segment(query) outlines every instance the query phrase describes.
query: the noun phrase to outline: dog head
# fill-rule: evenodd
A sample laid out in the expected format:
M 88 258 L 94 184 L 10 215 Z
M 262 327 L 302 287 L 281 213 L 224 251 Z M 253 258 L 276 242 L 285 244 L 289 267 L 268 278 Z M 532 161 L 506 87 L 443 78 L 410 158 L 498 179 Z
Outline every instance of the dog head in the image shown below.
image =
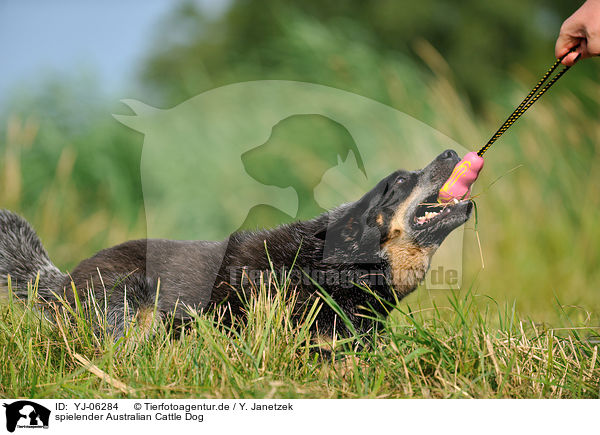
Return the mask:
M 442 205 L 437 202 L 439 191 L 452 172 L 453 168 L 460 160 L 455 151 L 447 150 L 438 156 L 425 168 L 419 171 L 410 172 L 404 171 L 397 171 L 383 180 L 363 198 L 370 197 L 367 224 L 377 226 L 382 236 L 382 244 L 400 238 L 409 241 L 420 247 L 438 247 L 450 232 L 467 221 L 470 216 L 473 205 L 469 200 L 458 201 Z
M 395 172 L 379 182 L 375 187 L 356 202 L 343 206 L 329 217 L 330 221 L 325 234 L 325 258 L 336 261 L 370 263 L 379 260 L 387 261 L 391 267 L 395 288 L 402 290 L 411 291 L 424 277 L 429 265 L 430 258 L 450 232 L 467 221 L 472 211 L 473 204 L 469 200 L 465 200 L 442 205 L 437 203 L 439 190 L 451 174 L 454 167 L 460 160 L 455 151 L 447 150 L 438 156 L 424 169 L 412 172 L 401 170 Z

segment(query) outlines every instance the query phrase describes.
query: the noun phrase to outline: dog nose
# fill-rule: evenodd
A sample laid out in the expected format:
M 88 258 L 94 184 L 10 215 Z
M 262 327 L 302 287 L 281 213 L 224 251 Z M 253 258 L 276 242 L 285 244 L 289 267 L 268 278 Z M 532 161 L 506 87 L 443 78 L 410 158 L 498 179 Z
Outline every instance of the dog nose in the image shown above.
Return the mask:
M 444 159 L 456 159 L 458 158 L 458 154 L 453 150 L 449 149 L 442 153 L 441 158 Z

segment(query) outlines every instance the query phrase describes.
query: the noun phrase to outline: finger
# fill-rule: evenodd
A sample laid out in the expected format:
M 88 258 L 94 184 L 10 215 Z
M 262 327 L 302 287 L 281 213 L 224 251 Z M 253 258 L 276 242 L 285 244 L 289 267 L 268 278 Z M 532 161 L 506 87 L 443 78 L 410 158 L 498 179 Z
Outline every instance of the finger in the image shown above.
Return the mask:
M 575 51 L 570 53 L 563 59 L 562 64 L 566 66 L 572 66 L 581 58 L 582 54 Z
M 585 52 L 587 47 L 585 38 L 577 38 L 577 45 L 575 45 L 568 51 L 564 55 L 563 53 L 562 64 L 568 66 L 572 66 L 581 56 Z
M 581 38 L 575 37 L 569 34 L 565 33 L 561 33 L 558 38 L 555 47 L 555 57 L 560 58 L 567 54 L 571 49 L 579 45 Z

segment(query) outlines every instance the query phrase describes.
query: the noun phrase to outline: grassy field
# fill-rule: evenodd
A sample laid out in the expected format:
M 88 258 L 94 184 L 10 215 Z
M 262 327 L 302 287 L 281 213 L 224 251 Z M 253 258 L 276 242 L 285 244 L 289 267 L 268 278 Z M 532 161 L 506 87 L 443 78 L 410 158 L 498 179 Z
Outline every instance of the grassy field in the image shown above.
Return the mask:
M 284 282 L 281 288 L 269 282 L 258 290 L 256 296 L 246 307 L 248 317 L 227 329 L 218 322 L 224 311 L 196 317 L 188 332 L 175 337 L 166 327 L 159 327 L 150 340 L 138 340 L 133 331 L 115 344 L 98 330 L 95 334 L 84 319 L 70 308 L 59 307 L 46 311 L 47 320 L 32 306 L 11 298 L 0 311 L 0 345 L 4 353 L 0 366 L 0 397 L 57 398 L 173 398 L 192 397 L 215 398 L 579 398 L 598 398 L 600 373 L 598 344 L 587 339 L 588 329 L 571 327 L 567 316 L 563 317 L 566 327 L 553 328 L 519 319 L 511 307 L 503 307 L 488 299 L 483 310 L 471 292 L 449 294 L 449 308 L 417 309 L 409 307 L 395 307 L 388 318 L 379 323 L 379 332 L 318 343 L 310 337 L 309 327 L 326 299 L 318 299 L 306 309 L 301 322 L 293 321 L 295 294 Z
M 0 364 L 0 395 L 4 397 L 197 397 L 599 397 L 598 336 L 600 332 L 600 178 L 600 136 L 597 117 L 600 87 L 597 81 L 581 82 L 576 67 L 521 119 L 487 154 L 486 166 L 476 188 L 481 253 L 472 221 L 467 224 L 463 262 L 463 289 L 455 292 L 419 289 L 400 304 L 375 337 L 361 337 L 368 344 L 357 351 L 350 342 L 338 341 L 333 358 L 322 358 L 309 339 L 306 327 L 290 323 L 291 299 L 272 289 L 273 300 L 262 296 L 248 308 L 249 319 L 231 332 L 218 327 L 215 316 L 201 316 L 189 333 L 175 340 L 162 331 L 149 342 L 124 352 L 92 334 L 83 324 L 58 323 L 61 329 L 16 303 L 0 306 L 0 346 L 5 352 Z M 4 118 L 0 165 L 0 205 L 23 214 L 37 230 L 55 263 L 64 271 L 101 248 L 145 235 L 146 226 L 138 168 L 142 138 L 110 118 L 108 108 L 84 111 L 67 98 L 46 108 L 54 117 L 43 116 L 32 110 L 16 110 Z M 427 43 L 417 49 L 430 70 L 423 72 L 405 60 L 384 59 L 364 50 L 345 50 L 330 38 L 325 38 L 336 54 L 336 68 L 323 72 L 323 82 L 337 83 L 337 74 L 353 82 L 361 92 L 404 111 L 472 149 L 482 145 L 538 78 L 526 71 L 513 70 L 492 98 L 475 111 L 456 87 L 450 69 Z M 320 140 L 313 131 L 306 131 L 305 141 Z M 99 369 L 111 378 L 102 381 Z

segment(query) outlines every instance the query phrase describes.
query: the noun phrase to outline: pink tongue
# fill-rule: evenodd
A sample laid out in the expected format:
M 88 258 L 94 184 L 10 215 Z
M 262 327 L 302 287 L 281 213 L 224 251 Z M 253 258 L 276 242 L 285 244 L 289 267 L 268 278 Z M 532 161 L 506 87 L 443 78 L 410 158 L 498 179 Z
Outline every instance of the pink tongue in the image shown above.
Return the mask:
M 452 173 L 446 182 L 440 190 L 438 198 L 438 202 L 443 203 L 447 203 L 455 199 L 460 200 L 469 197 L 471 186 L 475 181 L 484 164 L 484 160 L 475 152 L 469 152 L 455 167 Z

